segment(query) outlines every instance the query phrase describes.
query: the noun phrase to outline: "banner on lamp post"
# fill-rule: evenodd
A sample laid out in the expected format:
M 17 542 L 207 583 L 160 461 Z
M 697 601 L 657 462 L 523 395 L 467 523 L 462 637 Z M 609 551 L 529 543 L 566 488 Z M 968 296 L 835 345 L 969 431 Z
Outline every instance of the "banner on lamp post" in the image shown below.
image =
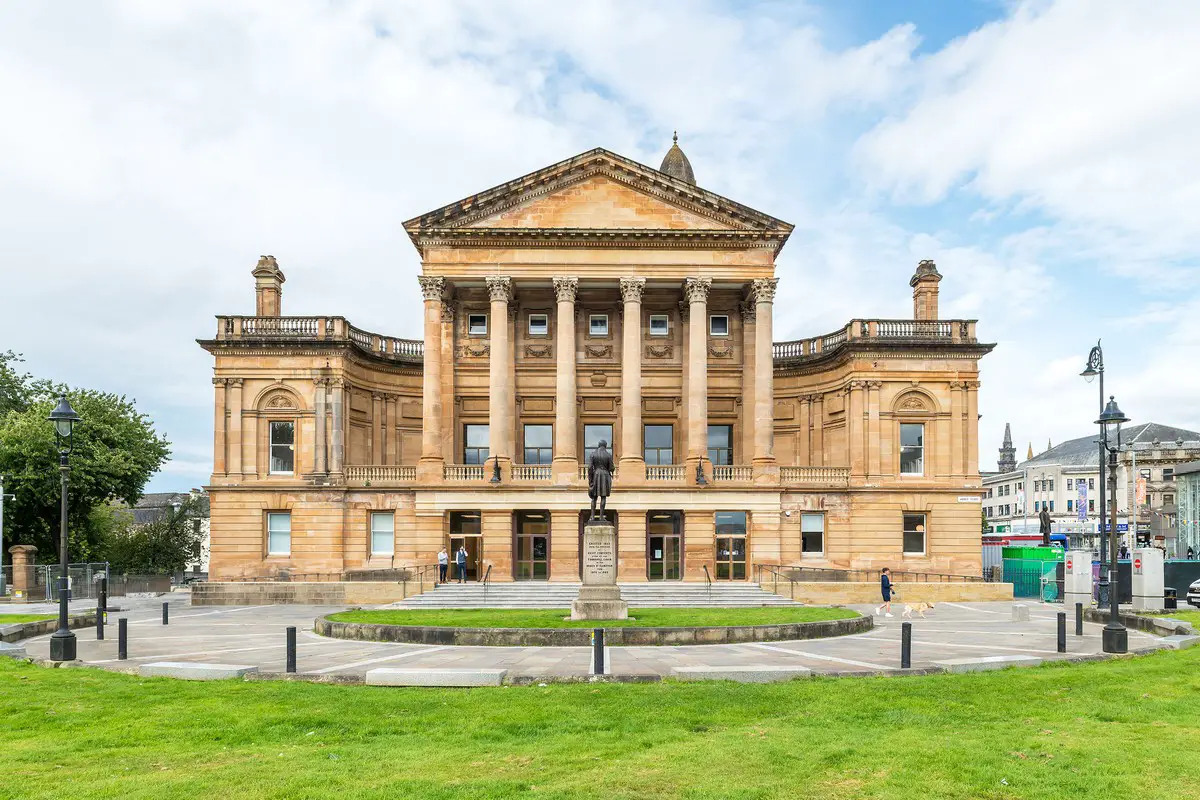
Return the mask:
M 1077 516 L 1080 521 L 1085 521 L 1087 516 L 1087 505 L 1088 499 L 1087 486 L 1085 481 L 1081 479 L 1077 483 Z

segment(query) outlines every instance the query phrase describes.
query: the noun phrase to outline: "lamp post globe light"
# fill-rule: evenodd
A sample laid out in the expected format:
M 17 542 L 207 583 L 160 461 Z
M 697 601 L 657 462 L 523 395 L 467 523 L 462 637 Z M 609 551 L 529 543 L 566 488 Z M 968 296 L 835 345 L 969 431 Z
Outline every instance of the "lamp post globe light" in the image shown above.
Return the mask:
M 59 451 L 61 484 L 60 555 L 61 572 L 58 585 L 59 605 L 58 629 L 52 634 L 50 641 L 50 657 L 52 661 L 71 661 L 76 659 L 76 637 L 69 628 L 68 617 L 69 580 L 68 572 L 68 458 L 72 447 L 73 431 L 80 418 L 72 408 L 64 393 L 48 418 L 54 427 L 57 447 Z
M 1098 523 L 1099 537 L 1099 574 L 1097 584 L 1097 601 L 1101 607 L 1108 601 L 1109 585 L 1109 568 L 1106 562 L 1107 539 L 1105 493 L 1106 448 L 1102 436 L 1099 442 L 1099 493 L 1098 497 L 1099 517 Z M 1105 408 L 1104 385 L 1104 366 L 1102 350 L 1099 339 L 1097 345 L 1091 348 L 1084 371 L 1079 374 L 1089 383 L 1099 377 L 1099 410 L 1102 414 Z
M 1111 397 L 1097 421 L 1102 430 L 1102 446 L 1108 451 L 1109 493 L 1111 504 L 1109 516 L 1112 534 L 1108 539 L 1111 543 L 1110 564 L 1114 565 L 1118 563 L 1118 538 L 1116 529 L 1117 509 L 1117 452 L 1120 446 L 1120 431 L 1121 425 L 1130 421 L 1116 404 L 1115 398 Z M 1120 623 L 1118 612 L 1119 596 L 1118 586 L 1109 586 L 1110 618 L 1102 633 L 1102 650 L 1108 653 L 1127 653 L 1128 643 L 1127 629 Z

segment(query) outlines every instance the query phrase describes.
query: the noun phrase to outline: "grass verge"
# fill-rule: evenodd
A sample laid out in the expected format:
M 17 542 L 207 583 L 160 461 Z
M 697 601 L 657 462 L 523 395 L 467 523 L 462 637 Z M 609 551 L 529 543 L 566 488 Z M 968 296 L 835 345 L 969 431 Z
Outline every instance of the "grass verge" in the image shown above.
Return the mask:
M 1181 610 L 1169 613 L 1148 613 L 1149 616 L 1171 619 L 1189 623 L 1200 630 L 1200 611 Z
M 17 624 L 23 623 L 57 619 L 57 614 L 32 614 L 10 613 L 0 613 L 0 625 Z
M 822 621 L 858 617 L 858 613 L 848 609 L 817 607 L 766 607 L 734 609 L 711 608 L 661 608 L 629 609 L 634 619 L 602 622 L 569 620 L 570 610 L 471 609 L 455 610 L 365 610 L 342 612 L 330 616 L 331 620 L 343 622 L 416 626 L 491 628 L 542 628 L 691 627 L 763 625 Z
M 284 682 L 187 682 L 137 677 L 89 669 L 48 669 L 0 659 L 0 796 L 28 798 L 123 798 L 137 800 L 202 797 L 242 798 L 662 798 L 950 798 L 1136 797 L 1143 800 L 1197 796 L 1194 735 L 1200 712 L 1200 648 L 1115 661 L 963 675 L 900 678 L 810 679 L 775 685 L 700 684 L 589 684 L 461 690 L 375 688 Z

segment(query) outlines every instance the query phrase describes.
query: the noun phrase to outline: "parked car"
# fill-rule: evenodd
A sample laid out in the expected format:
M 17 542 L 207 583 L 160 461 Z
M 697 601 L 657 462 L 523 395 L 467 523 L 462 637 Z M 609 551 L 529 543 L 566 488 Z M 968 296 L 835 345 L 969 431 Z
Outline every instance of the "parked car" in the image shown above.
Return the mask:
M 1186 597 L 1186 602 L 1190 605 L 1200 608 L 1200 578 L 1189 585 Z

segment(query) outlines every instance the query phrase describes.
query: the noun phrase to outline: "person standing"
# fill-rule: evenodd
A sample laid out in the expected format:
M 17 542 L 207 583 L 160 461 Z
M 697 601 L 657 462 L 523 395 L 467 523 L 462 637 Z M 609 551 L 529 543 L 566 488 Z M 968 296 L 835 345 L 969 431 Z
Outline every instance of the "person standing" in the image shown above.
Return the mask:
M 446 549 L 444 546 L 438 554 L 439 581 L 438 582 L 443 584 L 446 582 L 449 562 L 449 557 Z
M 467 563 L 467 551 L 465 550 L 465 546 L 461 545 L 456 554 L 456 565 L 460 584 L 461 583 L 465 583 L 466 567 Z
M 1189 546 L 1187 550 L 1186 556 L 1188 560 L 1192 560 L 1195 558 L 1194 551 L 1193 547 Z
M 891 610 L 892 585 L 889 573 L 889 568 L 884 567 L 881 572 L 881 591 L 883 602 L 880 606 L 875 609 L 875 615 L 879 615 L 882 611 L 886 611 L 885 617 L 893 617 Z

